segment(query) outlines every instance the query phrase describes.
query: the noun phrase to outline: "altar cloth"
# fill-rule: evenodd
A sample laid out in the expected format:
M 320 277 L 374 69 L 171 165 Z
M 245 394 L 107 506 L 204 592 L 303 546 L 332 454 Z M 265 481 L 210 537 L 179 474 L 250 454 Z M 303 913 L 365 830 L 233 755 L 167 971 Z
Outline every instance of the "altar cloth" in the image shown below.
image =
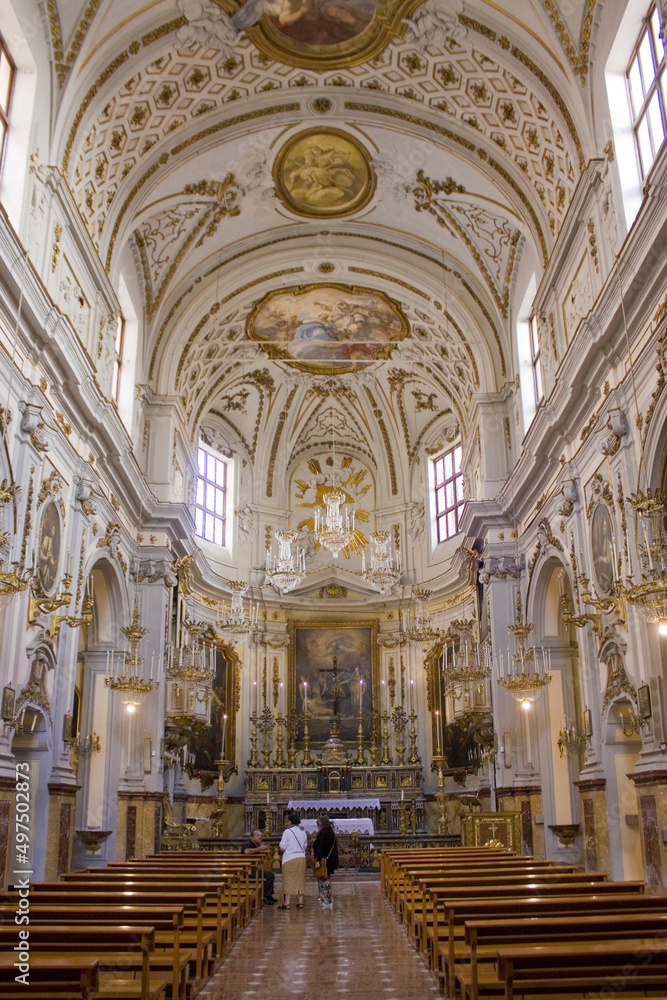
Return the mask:
M 356 832 L 360 834 L 374 835 L 374 826 L 371 819 L 363 817 L 348 819 L 337 819 L 331 820 L 331 824 L 335 831 L 342 834 Z M 303 829 L 309 834 L 316 832 L 317 828 L 317 819 L 303 819 L 300 824 Z
M 335 797 L 337 798 L 296 800 L 288 801 L 288 809 L 293 810 L 323 810 L 327 812 L 346 809 L 369 809 L 380 810 L 380 800 L 377 798 L 347 798 Z

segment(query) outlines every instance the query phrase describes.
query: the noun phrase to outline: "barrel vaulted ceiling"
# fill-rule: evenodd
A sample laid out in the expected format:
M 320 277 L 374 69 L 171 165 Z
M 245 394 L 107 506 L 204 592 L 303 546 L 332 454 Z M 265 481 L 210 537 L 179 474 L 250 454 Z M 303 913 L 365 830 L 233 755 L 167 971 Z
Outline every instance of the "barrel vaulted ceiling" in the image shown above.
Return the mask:
M 180 397 L 189 435 L 208 425 L 264 472 L 268 496 L 276 463 L 302 462 L 334 438 L 370 464 L 389 455 L 386 489 L 395 498 L 410 495 L 409 466 L 421 447 L 439 448 L 458 428 L 466 439 L 476 395 L 500 393 L 515 378 L 516 360 L 512 339 L 521 275 L 542 274 L 588 158 L 599 155 L 583 125 L 589 46 L 601 0 L 560 10 L 554 0 L 435 0 L 376 4 L 371 0 L 310 0 L 308 35 L 299 2 L 157 0 L 140 5 L 119 0 L 55 1 L 47 5 L 55 90 L 54 157 L 64 176 L 94 244 L 113 280 L 122 272 L 143 312 L 137 378 L 157 395 Z M 324 36 L 313 34 L 317 9 L 326 17 Z M 281 22 L 286 10 L 298 22 L 294 30 Z M 351 37 L 330 44 L 334 28 Z

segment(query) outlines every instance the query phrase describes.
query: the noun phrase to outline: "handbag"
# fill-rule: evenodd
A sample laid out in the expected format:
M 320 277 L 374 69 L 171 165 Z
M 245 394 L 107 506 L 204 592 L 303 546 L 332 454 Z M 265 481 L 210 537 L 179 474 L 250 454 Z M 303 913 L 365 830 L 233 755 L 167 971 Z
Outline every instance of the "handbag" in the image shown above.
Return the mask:
M 336 838 L 334 834 L 334 842 L 327 855 L 327 856 L 319 860 L 315 860 L 313 870 L 314 877 L 324 879 L 328 878 L 328 874 L 327 861 L 333 850 L 336 845 Z

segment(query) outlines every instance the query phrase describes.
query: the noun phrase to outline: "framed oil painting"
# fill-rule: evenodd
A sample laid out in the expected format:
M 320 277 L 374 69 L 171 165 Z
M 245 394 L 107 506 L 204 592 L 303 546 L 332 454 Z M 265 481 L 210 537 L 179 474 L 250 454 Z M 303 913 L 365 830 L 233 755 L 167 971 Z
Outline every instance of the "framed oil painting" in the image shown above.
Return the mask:
M 371 714 L 375 701 L 374 680 L 377 676 L 376 661 L 376 623 L 358 621 L 322 624 L 300 623 L 292 625 L 290 705 L 301 717 L 307 707 L 310 739 L 315 743 L 324 743 L 330 736 L 330 719 L 334 712 L 334 704 L 341 720 L 339 736 L 345 742 L 354 745 L 358 730 L 361 698 L 362 727 L 365 739 L 369 739 L 371 732 Z M 303 734 L 303 724 L 299 723 L 299 739 Z
M 309 129 L 290 139 L 277 155 L 273 170 L 277 193 L 286 206 L 296 213 L 310 217 L 337 217 L 351 214 L 364 207 L 371 198 L 375 188 L 375 177 L 368 153 L 362 144 L 350 135 L 335 129 Z
M 190 762 L 189 771 L 191 776 L 202 778 L 203 788 L 211 783 L 218 770 L 215 762 L 222 757 L 234 764 L 235 698 L 235 665 L 238 658 L 234 651 L 224 646 L 215 646 L 215 677 L 213 681 L 209 727 L 191 737 L 190 744 Z M 211 777 L 209 781 L 205 780 L 207 775 Z
M 614 580 L 614 538 L 612 517 L 608 505 L 599 502 L 594 508 L 591 519 L 591 545 L 592 557 L 599 590 L 603 594 L 608 594 L 611 590 Z
M 262 342 L 263 350 L 271 357 L 291 361 L 303 371 L 321 374 L 343 374 L 364 368 L 368 363 L 390 356 L 393 344 L 404 339 L 408 333 L 408 322 L 399 307 L 380 291 L 332 284 L 302 286 L 271 292 L 256 304 L 247 322 L 247 332 L 250 339 Z
M 52 594 L 58 582 L 58 570 L 61 546 L 61 524 L 58 509 L 54 502 L 48 502 L 42 512 L 38 537 L 38 574 L 43 592 L 48 595 Z
M 639 718 L 645 720 L 651 718 L 652 712 L 649 685 L 642 685 L 637 690 L 637 698 Z

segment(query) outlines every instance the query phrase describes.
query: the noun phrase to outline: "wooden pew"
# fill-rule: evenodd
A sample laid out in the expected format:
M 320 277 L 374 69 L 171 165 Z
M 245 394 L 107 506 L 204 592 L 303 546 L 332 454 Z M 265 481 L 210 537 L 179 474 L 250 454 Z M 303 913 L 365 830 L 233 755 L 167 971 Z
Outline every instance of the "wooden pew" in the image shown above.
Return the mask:
M 380 861 L 382 891 L 388 895 L 388 886 L 392 880 L 405 865 L 409 865 L 411 861 L 428 863 L 449 862 L 462 865 L 476 860 L 489 861 L 493 859 L 508 858 L 523 860 L 532 860 L 531 856 L 519 856 L 503 849 L 489 848 L 411 848 L 389 849 L 383 850 Z
M 86 904 L 99 907 L 122 904 L 184 906 L 186 925 L 189 918 L 196 927 L 197 941 L 197 980 L 202 977 L 204 954 L 203 938 L 204 932 L 204 910 L 208 904 L 217 905 L 217 893 L 209 891 L 183 890 L 180 886 L 157 891 L 149 887 L 139 890 L 129 888 L 123 889 L 116 885 L 96 887 L 90 882 L 82 885 L 57 883 L 32 883 L 30 896 L 31 910 L 34 905 L 50 903 L 60 906 L 64 912 L 71 905 Z M 0 892 L 0 903 L 16 904 L 16 892 Z M 220 933 L 218 927 L 216 940 L 219 944 Z
M 63 875 L 61 883 L 43 883 L 39 885 L 92 885 L 98 888 L 105 886 L 133 889 L 153 888 L 165 891 L 172 887 L 176 889 L 186 889 L 195 888 L 215 893 L 217 900 L 217 919 L 221 926 L 221 934 L 216 946 L 221 955 L 225 940 L 233 940 L 236 931 L 244 926 L 247 914 L 243 903 L 236 900 L 230 890 L 234 876 L 198 872 L 184 873 L 133 871 L 130 875 L 118 868 L 112 872 L 106 869 L 96 869 L 89 872 L 67 873 Z
M 98 961 L 99 984 L 94 994 L 99 997 L 144 1000 L 159 1000 L 164 997 L 169 982 L 159 975 L 151 975 L 151 954 L 155 948 L 155 927 L 143 925 L 130 925 L 111 927 L 89 925 L 77 929 L 67 924 L 36 924 L 31 921 L 28 929 L 30 961 L 37 955 L 42 959 L 54 961 L 71 951 L 74 957 L 92 957 Z M 3 926 L 0 930 L 0 953 L 11 952 L 18 941 L 18 927 Z M 117 970 L 140 970 L 140 979 L 118 977 Z M 104 977 L 104 970 L 113 970 L 113 980 Z M 179 1000 L 177 991 L 173 1000 Z
M 597 943 L 610 940 L 653 937 L 667 938 L 667 900 L 664 900 L 664 912 L 630 912 L 559 916 L 549 914 L 511 920 L 499 919 L 465 921 L 465 950 L 458 954 L 455 972 L 461 995 L 476 1000 L 478 996 L 478 977 L 496 959 L 498 948 L 513 945 L 554 944 L 587 941 Z M 491 970 L 485 977 L 492 981 L 495 974 Z
M 90 1000 L 99 985 L 99 972 L 97 959 L 89 956 L 62 956 L 56 960 L 43 958 L 37 955 L 30 957 L 30 981 L 26 984 L 14 981 L 17 971 L 15 966 L 16 954 L 0 954 L 0 1000 L 13 1000 L 17 997 L 24 997 L 30 1000 L 45 1000 L 50 996 L 80 997 L 84 1000 Z
M 436 920 L 435 909 L 438 897 L 446 894 L 452 890 L 458 894 L 492 896 L 497 888 L 516 887 L 519 894 L 529 894 L 532 890 L 540 892 L 552 885 L 560 887 L 560 891 L 577 891 L 580 886 L 590 893 L 592 886 L 606 883 L 606 873 L 566 872 L 503 872 L 478 874 L 460 874 L 456 876 L 417 879 L 411 897 L 406 900 L 404 908 L 404 922 L 410 935 L 418 944 L 422 952 L 426 952 L 429 924 Z
M 513 896 L 467 898 L 451 899 L 444 902 L 442 916 L 438 913 L 434 930 L 433 943 L 429 953 L 432 957 L 434 971 L 439 975 L 442 970 L 446 996 L 451 996 L 453 992 L 455 963 L 457 958 L 457 947 L 464 942 L 465 922 L 474 919 L 494 918 L 503 919 L 509 924 L 516 919 L 532 916 L 568 915 L 575 912 L 579 915 L 588 915 L 645 912 L 664 912 L 665 897 L 650 896 L 639 891 L 618 893 L 610 891 L 622 883 L 600 883 L 591 894 L 568 894 L 566 889 L 560 897 L 547 893 L 541 896 L 521 896 L 518 892 Z
M 504 986 L 504 1000 L 513 1000 L 515 993 L 524 997 L 534 995 L 543 997 L 549 994 L 578 996 L 607 989 L 613 996 L 629 992 L 650 997 L 651 992 L 664 994 L 667 981 L 667 941 L 650 938 L 600 943 L 573 943 L 524 947 L 505 947 L 498 950 L 498 978 Z
M 111 926 L 131 924 L 148 924 L 155 928 L 156 950 L 167 949 L 173 953 L 172 996 L 178 996 L 180 970 L 183 962 L 193 966 L 192 973 L 196 977 L 196 932 L 189 934 L 183 931 L 184 923 L 184 907 L 171 905 L 167 901 L 158 905 L 145 905 L 141 906 L 128 904 L 93 906 L 75 903 L 70 900 L 66 908 L 55 903 L 37 904 L 31 901 L 30 916 L 32 921 L 42 924 L 59 924 L 66 923 L 76 929 L 93 924 Z M 15 917 L 17 905 L 0 903 L 0 931 L 10 925 L 16 931 Z M 206 972 L 212 965 L 212 954 L 215 943 L 215 933 L 204 934 L 205 962 Z

